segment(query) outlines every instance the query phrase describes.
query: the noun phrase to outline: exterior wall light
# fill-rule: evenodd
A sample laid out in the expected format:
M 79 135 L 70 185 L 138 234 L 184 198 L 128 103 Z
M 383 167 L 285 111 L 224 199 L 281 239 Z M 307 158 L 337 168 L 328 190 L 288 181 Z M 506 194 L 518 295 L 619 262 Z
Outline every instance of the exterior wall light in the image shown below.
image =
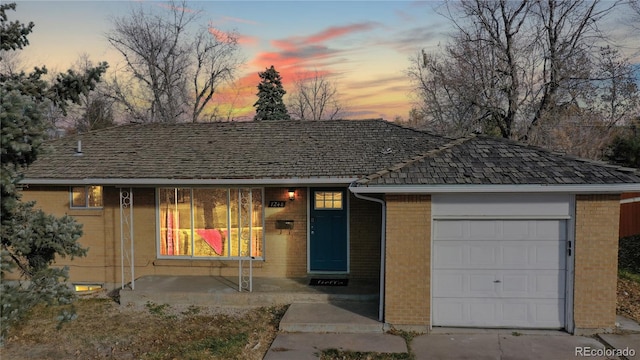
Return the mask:
M 288 189 L 288 196 L 290 201 L 291 201 L 295 200 L 295 189 Z

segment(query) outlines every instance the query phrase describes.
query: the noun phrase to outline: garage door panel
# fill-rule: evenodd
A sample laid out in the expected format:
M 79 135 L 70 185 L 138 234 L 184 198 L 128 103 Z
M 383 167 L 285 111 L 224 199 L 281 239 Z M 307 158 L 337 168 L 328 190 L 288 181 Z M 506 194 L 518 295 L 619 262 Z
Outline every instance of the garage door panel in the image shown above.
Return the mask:
M 503 234 L 503 238 L 515 240 L 526 240 L 531 238 L 531 235 L 535 230 L 531 228 L 531 222 L 527 220 L 513 220 L 509 221 L 502 222 Z
M 477 239 L 479 240 L 500 238 L 502 235 L 502 230 L 501 223 L 492 221 L 476 220 L 470 220 L 461 224 L 468 239 Z
M 445 324 L 449 326 L 472 327 L 519 327 L 542 328 L 562 328 L 564 323 L 564 299 L 541 299 L 535 303 L 522 299 L 505 299 L 469 298 L 463 300 L 458 298 L 440 298 L 434 299 L 433 318 L 434 324 Z
M 463 230 L 464 226 L 458 222 L 454 221 L 438 221 L 434 227 L 434 237 L 443 240 L 460 240 L 466 238 Z
M 542 268 L 548 269 L 551 268 L 555 268 L 563 270 L 566 269 L 566 260 L 565 253 L 566 243 L 563 241 L 555 244 L 551 244 L 537 245 L 534 252 L 535 258 L 535 263 L 539 265 Z
M 564 254 L 565 243 L 557 241 L 513 240 L 490 241 L 486 240 L 480 241 L 460 241 L 450 240 L 446 241 L 436 240 L 433 246 L 434 253 L 433 257 L 434 269 L 511 269 L 515 268 L 528 269 L 566 269 Z
M 466 248 L 463 248 L 463 254 L 468 251 L 468 265 L 481 268 L 485 268 L 490 267 L 498 262 L 497 257 L 501 256 L 499 255 L 500 250 L 499 246 L 492 245 L 486 246 L 483 241 L 478 244 L 474 243 Z
M 473 272 L 462 270 L 440 270 L 434 278 L 433 288 L 434 298 L 441 297 L 479 297 L 542 298 L 564 298 L 565 278 L 564 273 L 553 270 L 535 271 L 512 270 L 508 272 L 489 270 L 477 270 Z
M 433 258 L 433 325 L 438 326 L 560 328 L 564 326 L 564 304 L 566 264 L 565 254 L 566 234 L 566 221 L 533 219 L 511 220 L 446 220 L 434 220 Z
M 566 222 L 555 220 L 448 220 L 439 220 L 435 223 L 434 230 L 435 238 L 442 240 L 448 239 L 455 240 L 552 240 L 566 240 Z
M 567 234 L 565 221 L 549 220 L 538 220 L 534 222 L 535 226 L 535 235 L 537 239 L 542 240 L 555 240 L 566 241 L 566 234 Z

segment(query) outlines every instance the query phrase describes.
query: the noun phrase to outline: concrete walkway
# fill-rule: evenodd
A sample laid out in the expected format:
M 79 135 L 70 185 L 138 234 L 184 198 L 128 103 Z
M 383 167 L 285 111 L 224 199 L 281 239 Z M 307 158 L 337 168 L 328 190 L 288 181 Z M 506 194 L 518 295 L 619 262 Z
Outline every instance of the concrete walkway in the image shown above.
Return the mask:
M 408 351 L 405 340 L 398 336 L 380 333 L 368 334 L 328 334 L 306 333 L 279 333 L 264 358 L 266 360 L 310 360 L 319 358 L 319 353 L 324 349 L 335 349 L 365 352 L 396 353 L 405 353 Z
M 506 359 L 521 360 L 556 359 L 560 360 L 584 357 L 591 359 L 629 359 L 640 360 L 640 332 L 634 332 L 640 328 L 637 323 L 623 318 L 618 318 L 622 334 L 603 334 L 593 337 L 574 336 L 560 331 L 521 331 L 482 329 L 436 329 L 432 334 L 416 336 L 408 345 L 402 337 L 381 332 L 382 326 L 375 319 L 375 308 L 370 304 L 337 302 L 326 304 L 292 304 L 280 323 L 280 331 L 293 331 L 279 333 L 265 356 L 265 360 L 292 359 L 318 359 L 321 351 L 325 349 L 335 349 L 348 351 L 388 353 L 412 353 L 415 359 L 456 359 Z M 610 351 L 627 349 L 626 356 L 618 356 Z M 636 354 L 629 356 L 631 350 Z M 604 353 L 607 348 L 610 353 Z
M 383 333 L 383 324 L 377 320 L 377 303 L 369 302 L 332 302 L 330 303 L 295 303 L 290 305 L 280 322 L 279 327 L 280 331 L 285 332 L 318 333 Z

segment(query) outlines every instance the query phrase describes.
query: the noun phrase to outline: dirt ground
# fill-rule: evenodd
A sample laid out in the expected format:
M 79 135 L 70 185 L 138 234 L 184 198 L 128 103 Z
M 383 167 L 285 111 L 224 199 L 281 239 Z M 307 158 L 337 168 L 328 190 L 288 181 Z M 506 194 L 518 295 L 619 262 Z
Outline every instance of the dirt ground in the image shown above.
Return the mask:
M 620 278 L 619 277 L 617 287 L 617 312 L 618 314 L 635 320 L 640 322 L 640 281 L 635 281 L 630 279 Z
M 95 299 L 82 299 L 76 302 L 78 319 L 64 324 L 58 331 L 56 318 L 59 309 L 38 307 L 26 322 L 11 330 L 0 353 L 3 360 L 54 359 L 262 359 L 275 337 L 280 319 L 284 313 L 285 307 L 262 308 L 250 310 L 191 307 L 174 308 L 166 305 L 148 304 L 141 308 L 125 308 L 108 298 Z

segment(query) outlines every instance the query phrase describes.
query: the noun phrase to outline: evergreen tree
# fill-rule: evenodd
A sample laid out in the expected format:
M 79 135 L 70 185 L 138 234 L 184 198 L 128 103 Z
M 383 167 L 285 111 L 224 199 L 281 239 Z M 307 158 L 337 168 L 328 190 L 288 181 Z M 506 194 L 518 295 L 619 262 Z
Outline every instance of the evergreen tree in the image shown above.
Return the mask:
M 75 297 L 74 291 L 64 282 L 68 279 L 68 268 L 51 267 L 56 257 L 84 256 L 87 250 L 79 245 L 78 240 L 82 234 L 81 225 L 68 215 L 58 218 L 36 209 L 33 202 L 21 202 L 18 186 L 23 170 L 37 158 L 44 140 L 45 125 L 42 114 L 44 106 L 52 104 L 64 110 L 69 102 L 79 103 L 81 96 L 93 89 L 106 70 L 108 64 L 103 63 L 80 74 L 70 70 L 57 76 L 51 85 L 41 78 L 47 73 L 46 68 L 37 68 L 31 73 L 0 74 L 1 166 L 0 170 L 1 188 L 0 238 L 1 242 L 0 277 L 0 345 L 10 326 L 20 320 L 28 310 L 37 304 L 69 304 Z M 0 4 L 0 42 L 2 51 L 13 51 L 21 49 L 29 44 L 27 37 L 34 27 L 33 23 L 25 25 L 18 21 L 8 22 L 6 10 L 15 10 L 16 4 Z M 5 276 L 18 270 L 20 281 L 8 281 Z M 69 320 L 74 316 L 72 311 L 61 314 L 60 320 Z
M 640 169 L 640 125 L 640 119 L 636 120 L 638 125 L 632 124 L 629 133 L 622 135 L 617 135 L 609 146 L 605 155 L 606 160 L 622 166 L 636 168 Z
M 291 120 L 283 100 L 283 97 L 286 93 L 282 85 L 282 80 L 279 72 L 275 70 L 273 65 L 264 71 L 259 73 L 259 77 L 262 79 L 258 87 L 258 99 L 254 106 L 256 109 L 256 113 L 254 120 L 258 121 L 265 120 Z

